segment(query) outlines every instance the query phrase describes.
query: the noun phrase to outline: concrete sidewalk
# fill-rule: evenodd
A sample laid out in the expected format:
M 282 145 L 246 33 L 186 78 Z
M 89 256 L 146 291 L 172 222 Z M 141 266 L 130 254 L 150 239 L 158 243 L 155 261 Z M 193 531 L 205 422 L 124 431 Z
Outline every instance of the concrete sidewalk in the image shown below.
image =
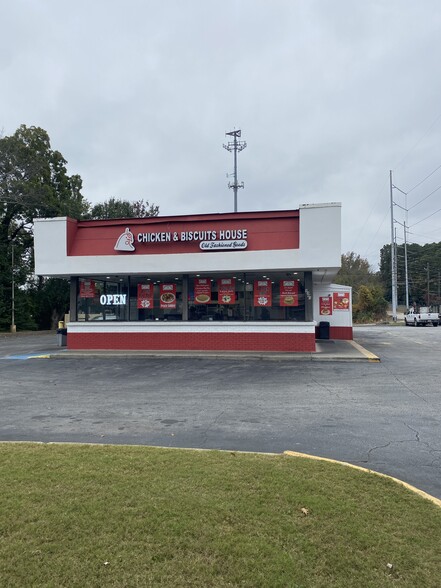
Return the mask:
M 215 357 L 233 359 L 253 358 L 270 360 L 309 361 L 370 361 L 377 362 L 381 359 L 354 341 L 340 340 L 316 340 L 316 352 L 301 352 L 289 353 L 246 351 L 181 351 L 159 350 L 71 350 L 62 348 L 49 352 L 48 356 L 53 359 L 73 357 L 190 357 Z
M 241 359 L 250 358 L 271 360 L 304 361 L 380 361 L 379 357 L 369 352 L 355 341 L 339 340 L 316 340 L 316 352 L 301 353 L 259 352 L 205 351 L 117 350 L 73 350 L 63 347 L 59 347 L 56 332 L 47 331 L 45 332 L 27 332 L 12 334 L 5 333 L 0 336 L 0 359 L 22 359 L 41 358 L 62 359 L 72 357 L 188 357 L 215 357 L 233 359 Z

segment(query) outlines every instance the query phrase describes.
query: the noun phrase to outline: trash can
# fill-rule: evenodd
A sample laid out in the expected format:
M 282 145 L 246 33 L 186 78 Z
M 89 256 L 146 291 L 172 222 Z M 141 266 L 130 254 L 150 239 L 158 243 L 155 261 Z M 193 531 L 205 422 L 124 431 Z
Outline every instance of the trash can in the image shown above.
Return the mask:
M 330 323 L 327 321 L 321 321 L 319 324 L 319 339 L 329 339 L 330 329 Z
M 59 347 L 63 347 L 67 346 L 67 328 L 58 328 L 57 331 L 57 344 Z

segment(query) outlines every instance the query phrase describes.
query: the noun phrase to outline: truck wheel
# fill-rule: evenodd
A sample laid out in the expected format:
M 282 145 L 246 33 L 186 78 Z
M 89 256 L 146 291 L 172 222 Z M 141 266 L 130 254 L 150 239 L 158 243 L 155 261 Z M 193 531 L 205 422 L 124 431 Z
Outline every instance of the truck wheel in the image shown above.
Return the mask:
M 433 322 L 435 323 L 432 323 L 434 327 L 438 327 L 439 323 L 437 322 Z

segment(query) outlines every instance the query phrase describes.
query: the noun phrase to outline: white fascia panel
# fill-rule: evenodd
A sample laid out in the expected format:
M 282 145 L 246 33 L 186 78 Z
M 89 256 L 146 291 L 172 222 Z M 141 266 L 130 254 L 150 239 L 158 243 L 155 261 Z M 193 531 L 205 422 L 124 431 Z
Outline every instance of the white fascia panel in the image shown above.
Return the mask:
M 300 226 L 299 230 L 300 240 L 300 250 L 302 257 L 302 263 L 303 267 L 316 268 L 339 268 L 341 264 L 341 203 L 326 204 L 304 205 L 300 206 Z
M 64 275 L 67 273 L 59 270 L 66 265 L 67 251 L 67 224 L 68 220 L 65 216 L 51 219 L 34 219 L 34 229 L 35 275 Z
M 284 270 L 301 269 L 301 259 L 297 250 L 279 250 L 275 251 L 263 251 L 212 253 L 172 254 L 164 255 L 137 255 L 93 256 L 69 257 L 53 251 L 52 261 L 48 258 L 40 259 L 38 266 L 38 275 L 66 276 L 72 275 L 136 274 L 155 273 L 190 273 L 234 271 Z
M 170 334 L 177 333 L 274 333 L 278 334 L 285 333 L 313 333 L 316 325 L 315 321 L 309 322 L 240 322 L 210 322 L 212 321 L 194 323 L 190 322 L 166 322 L 160 321 L 156 322 L 132 322 L 99 321 L 95 322 L 76 322 L 68 323 L 67 327 L 68 333 L 74 334 L 85 333 L 166 333 Z

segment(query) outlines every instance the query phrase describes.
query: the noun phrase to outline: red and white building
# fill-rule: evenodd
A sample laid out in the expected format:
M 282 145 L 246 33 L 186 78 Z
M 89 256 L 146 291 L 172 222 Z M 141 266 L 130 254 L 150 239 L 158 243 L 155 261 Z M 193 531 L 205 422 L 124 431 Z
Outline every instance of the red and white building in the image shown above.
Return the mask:
M 329 322 L 330 339 L 352 339 L 351 288 L 332 284 L 341 264 L 341 205 L 337 203 L 301 205 L 297 210 L 263 212 L 249 212 L 91 221 L 78 221 L 68 218 L 35 219 L 35 274 L 44 276 L 69 278 L 71 288 L 67 343 L 69 349 L 275 351 L 282 352 L 315 351 L 317 327 L 321 321 Z

